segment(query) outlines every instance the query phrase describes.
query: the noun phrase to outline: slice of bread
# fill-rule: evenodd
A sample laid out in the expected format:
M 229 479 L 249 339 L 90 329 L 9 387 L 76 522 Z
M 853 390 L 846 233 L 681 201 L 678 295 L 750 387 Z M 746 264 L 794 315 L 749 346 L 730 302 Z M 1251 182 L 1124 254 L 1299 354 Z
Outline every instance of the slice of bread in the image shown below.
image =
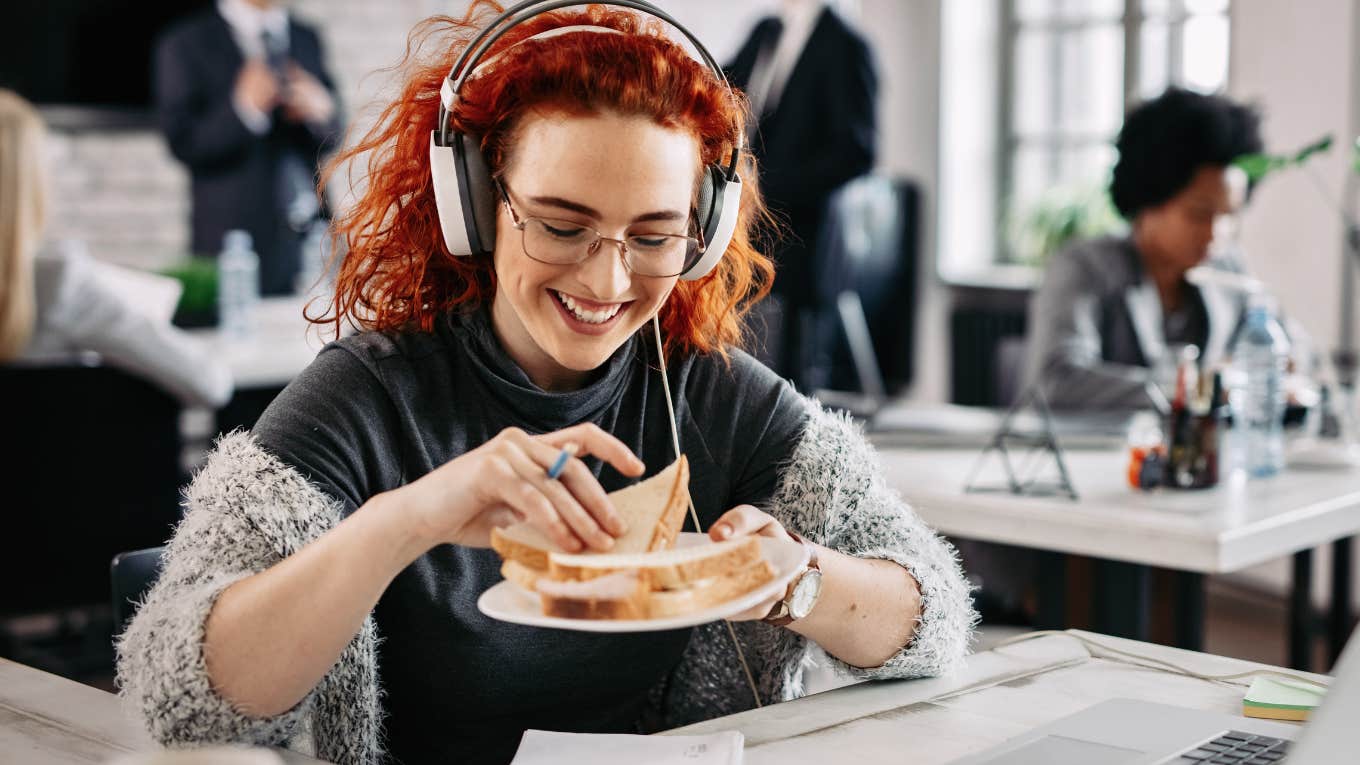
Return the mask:
M 775 578 L 776 572 L 769 562 L 761 558 L 733 573 L 700 581 L 686 588 L 651 592 L 647 599 L 648 617 L 654 619 L 676 617 L 698 612 L 745 595 L 767 584 Z
M 548 555 L 548 578 L 555 580 L 587 580 L 623 571 L 638 571 L 653 590 L 685 588 L 703 580 L 731 575 L 763 559 L 758 538 L 745 537 L 716 543 L 705 543 L 657 552 L 630 554 L 578 554 L 552 553 Z
M 522 588 L 531 592 L 535 592 L 537 588 L 537 583 L 544 573 L 539 570 L 532 569 L 517 560 L 505 560 L 500 569 L 503 578 Z
M 559 582 L 541 578 L 537 582 L 543 613 L 548 616 L 576 619 L 646 619 L 648 612 L 648 589 L 642 578 L 635 572 L 623 571 L 587 581 L 569 581 Z
M 689 477 L 687 460 L 683 456 L 656 475 L 641 482 L 609 494 L 611 502 L 626 524 L 627 532 L 617 539 L 609 554 L 636 553 L 667 549 L 673 546 L 683 524 L 688 504 L 688 485 Z M 566 553 L 545 535 L 527 523 L 519 523 L 500 529 L 492 529 L 491 545 L 504 560 L 518 562 L 527 568 L 542 572 L 547 572 L 549 553 Z
M 676 617 L 698 612 L 742 596 L 772 581 L 777 573 L 764 558 L 756 557 L 744 565 L 692 582 L 680 588 L 660 590 L 647 586 L 646 568 L 621 569 L 586 580 L 555 580 L 545 577 L 533 577 L 533 589 L 540 594 L 543 610 L 546 615 L 586 619 L 655 619 Z M 508 561 L 506 568 L 517 568 L 518 564 Z M 718 545 L 706 545 L 698 549 L 709 549 Z M 643 554 L 664 556 L 668 553 Z

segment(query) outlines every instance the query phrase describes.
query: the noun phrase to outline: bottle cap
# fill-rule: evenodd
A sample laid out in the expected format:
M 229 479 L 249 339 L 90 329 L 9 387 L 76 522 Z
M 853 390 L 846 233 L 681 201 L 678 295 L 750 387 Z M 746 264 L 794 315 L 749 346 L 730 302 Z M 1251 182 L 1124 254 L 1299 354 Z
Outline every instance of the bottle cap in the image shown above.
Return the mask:
M 249 232 L 241 229 L 233 229 L 225 232 L 223 240 L 223 250 L 253 250 L 253 238 Z

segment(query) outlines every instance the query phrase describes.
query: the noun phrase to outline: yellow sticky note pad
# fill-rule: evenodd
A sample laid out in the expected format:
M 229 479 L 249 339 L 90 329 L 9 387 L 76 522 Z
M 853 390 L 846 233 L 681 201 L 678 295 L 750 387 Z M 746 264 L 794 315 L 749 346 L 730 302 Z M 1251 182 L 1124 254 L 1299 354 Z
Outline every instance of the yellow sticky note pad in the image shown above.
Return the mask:
M 1248 717 L 1296 721 L 1306 720 L 1313 709 L 1320 704 L 1326 689 L 1305 683 L 1256 677 L 1243 699 L 1243 714 Z

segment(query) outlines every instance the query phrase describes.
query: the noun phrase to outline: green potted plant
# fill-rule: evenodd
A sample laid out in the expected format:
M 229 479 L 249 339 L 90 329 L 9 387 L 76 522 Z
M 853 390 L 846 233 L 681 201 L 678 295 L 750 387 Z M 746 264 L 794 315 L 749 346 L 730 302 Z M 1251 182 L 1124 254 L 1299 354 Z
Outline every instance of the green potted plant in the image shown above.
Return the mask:
M 218 277 L 216 260 L 206 257 L 192 256 L 162 270 L 161 273 L 176 279 L 182 283 L 183 289 L 173 320 L 174 325 L 186 328 L 213 327 L 218 323 L 217 297 L 218 289 Z
M 1121 229 L 1123 224 L 1109 197 L 1105 184 L 1099 186 L 1081 185 L 1058 187 L 1046 192 L 1027 208 L 1017 214 L 1011 215 L 1007 228 L 1007 240 L 1014 262 L 1040 267 L 1055 253 L 1073 239 L 1090 238 L 1115 232 Z

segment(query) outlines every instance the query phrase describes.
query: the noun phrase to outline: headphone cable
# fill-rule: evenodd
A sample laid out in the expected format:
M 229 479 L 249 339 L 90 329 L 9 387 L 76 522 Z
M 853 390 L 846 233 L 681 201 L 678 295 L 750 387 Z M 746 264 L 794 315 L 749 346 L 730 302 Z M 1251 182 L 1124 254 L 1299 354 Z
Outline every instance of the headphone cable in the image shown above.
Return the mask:
M 658 314 L 653 314 L 652 321 L 655 340 L 673 444 L 677 460 L 681 457 L 681 453 L 673 401 L 669 383 L 663 343 L 660 332 Z M 758 689 L 736 633 L 730 621 L 723 620 L 733 643 L 757 708 L 763 707 Z M 686 491 L 687 500 L 692 520 L 697 532 L 703 532 L 691 495 Z

